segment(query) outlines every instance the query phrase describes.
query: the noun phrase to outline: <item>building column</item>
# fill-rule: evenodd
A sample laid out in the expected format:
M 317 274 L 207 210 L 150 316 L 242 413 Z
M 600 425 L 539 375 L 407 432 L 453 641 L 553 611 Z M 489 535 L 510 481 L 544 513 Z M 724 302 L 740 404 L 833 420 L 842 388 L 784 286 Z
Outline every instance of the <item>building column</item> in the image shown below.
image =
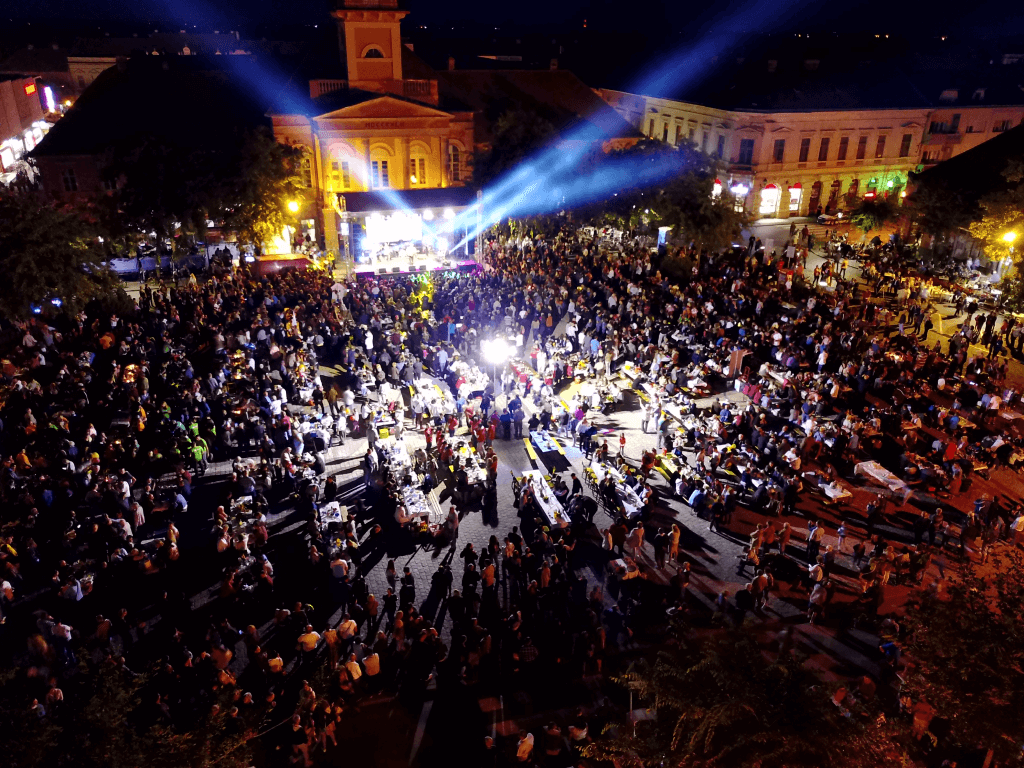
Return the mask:
M 340 265 L 345 255 L 341 246 L 338 231 L 338 217 L 334 208 L 328 205 L 321 210 L 323 226 L 324 239 L 326 250 L 333 252 L 335 256 L 335 265 Z
M 440 175 L 441 183 L 441 187 L 448 187 L 451 183 L 448 172 L 449 141 L 447 137 L 442 137 L 440 141 L 441 149 L 441 171 Z
M 364 159 L 365 165 L 364 188 L 367 192 L 372 188 L 372 177 L 371 154 L 370 146 L 371 140 L 367 137 L 364 141 Z
M 395 178 L 394 171 L 391 175 L 392 186 L 393 188 L 405 190 L 410 188 L 410 177 L 408 139 L 404 137 L 398 137 L 395 144 L 396 152 L 395 151 L 396 162 L 399 166 L 401 174 L 401 183 L 398 185 L 394 184 Z
M 791 195 L 789 190 L 791 186 L 787 183 L 781 187 L 778 216 L 780 218 L 787 218 L 791 216 L 790 207 Z
M 439 187 L 443 185 L 444 173 L 444 163 L 441 159 L 441 141 L 439 136 L 430 136 L 430 156 L 428 160 L 427 176 L 431 187 Z

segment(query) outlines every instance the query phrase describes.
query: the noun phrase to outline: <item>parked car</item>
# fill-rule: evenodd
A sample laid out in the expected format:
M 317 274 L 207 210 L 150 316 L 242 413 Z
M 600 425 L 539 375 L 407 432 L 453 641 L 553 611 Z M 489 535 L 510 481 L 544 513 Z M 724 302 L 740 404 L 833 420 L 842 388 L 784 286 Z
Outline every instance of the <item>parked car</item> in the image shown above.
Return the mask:
M 837 214 L 823 214 L 818 216 L 816 220 L 818 224 L 827 225 L 836 225 L 842 217 L 841 213 Z

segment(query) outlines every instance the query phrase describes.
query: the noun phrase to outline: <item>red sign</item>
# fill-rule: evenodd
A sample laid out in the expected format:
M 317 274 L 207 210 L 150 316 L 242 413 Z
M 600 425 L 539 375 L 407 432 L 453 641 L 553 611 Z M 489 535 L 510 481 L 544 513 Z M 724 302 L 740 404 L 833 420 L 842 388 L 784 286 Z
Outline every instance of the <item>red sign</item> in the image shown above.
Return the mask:
M 37 88 L 35 83 L 31 83 L 24 86 L 24 90 L 27 96 L 36 93 Z

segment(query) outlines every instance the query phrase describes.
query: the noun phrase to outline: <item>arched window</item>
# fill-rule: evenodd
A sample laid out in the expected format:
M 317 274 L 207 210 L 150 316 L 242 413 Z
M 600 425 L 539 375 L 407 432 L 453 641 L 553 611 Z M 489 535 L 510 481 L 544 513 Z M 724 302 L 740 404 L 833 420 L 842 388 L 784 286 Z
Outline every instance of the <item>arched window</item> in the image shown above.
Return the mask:
M 462 163 L 462 151 L 460 147 L 454 144 L 449 144 L 448 151 L 448 174 L 451 182 L 461 182 L 463 174 Z
M 775 215 L 779 206 L 781 195 L 781 190 L 776 184 L 769 184 L 761 191 L 761 199 L 759 209 L 759 214 L 764 217 L 770 217 Z
M 426 153 L 422 147 L 414 146 L 410 148 L 409 167 L 409 183 L 410 187 L 423 187 L 428 185 L 427 172 L 427 160 Z
M 363 51 L 363 58 L 368 59 L 381 59 L 386 58 L 383 51 L 378 46 L 372 45 Z
M 799 211 L 802 195 L 802 184 L 797 183 L 789 188 L 790 198 L 789 209 L 791 213 L 795 213 Z
M 392 169 L 390 166 L 390 156 L 386 149 L 377 148 L 371 151 L 370 186 L 375 189 L 390 187 L 390 173 Z
M 301 159 L 299 165 L 299 175 L 302 186 L 306 188 L 312 188 L 311 158 L 307 155 L 304 155 Z

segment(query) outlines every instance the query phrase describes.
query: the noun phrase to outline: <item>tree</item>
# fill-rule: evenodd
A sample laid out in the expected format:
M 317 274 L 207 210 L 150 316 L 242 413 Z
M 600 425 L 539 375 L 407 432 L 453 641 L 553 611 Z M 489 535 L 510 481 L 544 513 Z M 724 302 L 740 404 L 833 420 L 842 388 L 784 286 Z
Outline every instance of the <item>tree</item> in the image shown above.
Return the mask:
M 855 226 L 866 233 L 881 228 L 886 224 L 897 220 L 899 216 L 899 211 L 888 199 L 877 196 L 863 199 L 858 206 L 851 214 L 850 219 Z
M 225 191 L 220 202 L 226 225 L 237 230 L 240 237 L 261 247 L 270 239 L 281 234 L 283 227 L 294 218 L 287 212 L 287 204 L 303 193 L 297 169 L 302 157 L 301 150 L 281 144 L 268 131 L 258 130 L 247 134 L 241 146 L 237 175 L 233 177 L 232 187 Z
M 143 765 L 159 768 L 244 768 L 252 763 L 247 743 L 252 734 L 227 729 L 225 715 L 228 699 L 187 729 L 180 729 L 163 722 L 157 722 L 142 703 L 149 681 L 146 675 L 136 676 L 114 666 L 106 666 L 91 674 L 82 663 L 79 675 L 70 680 L 63 705 L 41 718 L 31 711 L 30 680 L 12 673 L 7 674 L 0 689 L 0 724 L 8 727 L 4 762 L 15 768 L 28 768 L 36 766 L 73 765 L 82 768 L 136 768 Z
M 995 750 L 1000 759 L 1020 752 L 1024 731 L 1019 715 L 1024 702 L 1024 616 L 1020 609 L 1024 596 L 1024 557 L 1016 550 L 1009 550 L 995 564 L 995 576 L 986 576 L 972 563 L 965 564 L 950 580 L 944 594 L 925 593 L 910 603 L 907 609 L 909 640 L 905 648 L 908 670 L 906 690 L 913 698 L 925 701 L 935 709 L 938 716 L 949 718 L 952 741 L 968 748 L 980 743 Z
M 10 319 L 27 318 L 44 310 L 77 312 L 91 300 L 123 290 L 114 274 L 102 266 L 103 256 L 94 229 L 78 211 L 41 202 L 31 196 L 8 196 L 0 199 L 0 220 L 5 224 L 0 230 L 0 266 L 6 282 L 6 289 L 0 295 L 0 313 Z
M 531 109 L 521 106 L 510 106 L 498 115 L 495 121 L 490 144 L 474 162 L 473 181 L 480 186 L 485 186 L 511 170 L 516 169 L 543 148 L 547 147 L 557 134 L 555 127 L 548 119 Z
M 712 159 L 688 144 L 675 147 L 660 141 L 645 139 L 631 147 L 594 158 L 592 174 L 612 174 L 622 178 L 622 184 L 614 195 L 579 208 L 581 219 L 597 223 L 612 223 L 624 229 L 631 230 L 644 225 L 651 227 L 670 226 L 674 235 L 694 242 L 698 247 L 716 250 L 729 245 L 738 234 L 743 222 L 743 215 L 735 210 L 733 197 L 724 189 L 715 197 L 714 187 L 718 169 Z
M 917 181 L 918 185 L 905 201 L 905 205 L 915 225 L 923 232 L 943 239 L 969 226 L 977 212 L 977 200 L 971 201 L 962 191 L 939 180 L 931 180 L 926 176 Z
M 752 639 L 739 634 L 718 632 L 696 641 L 684 638 L 680 627 L 675 627 L 673 640 L 651 661 L 642 660 L 617 681 L 633 692 L 654 717 L 629 724 L 619 724 L 588 748 L 588 757 L 615 761 L 622 767 L 672 766 L 676 768 L 778 768 L 848 766 L 871 768 L 903 765 L 904 753 L 889 729 L 870 717 L 847 717 L 816 679 L 794 660 L 768 661 Z

